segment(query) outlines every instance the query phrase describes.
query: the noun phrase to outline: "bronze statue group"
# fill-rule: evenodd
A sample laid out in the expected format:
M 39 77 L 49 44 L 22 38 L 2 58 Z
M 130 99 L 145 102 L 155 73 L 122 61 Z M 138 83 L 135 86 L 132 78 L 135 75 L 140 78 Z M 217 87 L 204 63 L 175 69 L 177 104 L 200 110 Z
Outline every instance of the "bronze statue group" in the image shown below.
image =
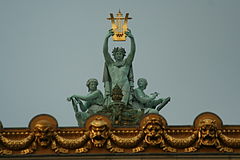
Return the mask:
M 125 48 L 118 47 L 114 48 L 112 52 L 113 59 L 108 51 L 108 43 L 109 37 L 113 36 L 113 31 L 109 30 L 104 41 L 103 50 L 103 54 L 105 59 L 105 63 L 103 77 L 105 95 L 103 95 L 101 91 L 97 89 L 98 83 L 97 79 L 93 78 L 89 79 L 86 84 L 88 88 L 89 93 L 83 96 L 81 95 L 73 95 L 67 98 L 67 100 L 72 102 L 73 107 L 77 121 L 79 126 L 82 127 L 88 117 L 94 114 L 101 114 L 105 115 L 109 117 L 113 120 L 113 124 L 136 124 L 139 120 L 144 114 L 154 113 L 158 114 L 161 109 L 170 101 L 170 97 L 164 98 L 156 98 L 159 94 L 155 92 L 149 95 L 145 94 L 144 90 L 145 90 L 148 84 L 147 80 L 143 78 L 138 79 L 137 83 L 138 87 L 134 89 L 134 78 L 133 74 L 132 63 L 134 59 L 136 48 L 135 41 L 133 36 L 129 28 L 126 34 L 128 38 L 129 36 L 131 43 L 130 52 L 125 59 L 126 53 Z M 120 92 L 121 98 L 119 102 L 114 101 L 113 95 L 113 91 L 114 87 L 120 87 Z M 120 121 L 124 119 L 125 114 L 125 123 L 120 123 Z M 127 120 L 132 121 L 132 123 L 128 123 Z

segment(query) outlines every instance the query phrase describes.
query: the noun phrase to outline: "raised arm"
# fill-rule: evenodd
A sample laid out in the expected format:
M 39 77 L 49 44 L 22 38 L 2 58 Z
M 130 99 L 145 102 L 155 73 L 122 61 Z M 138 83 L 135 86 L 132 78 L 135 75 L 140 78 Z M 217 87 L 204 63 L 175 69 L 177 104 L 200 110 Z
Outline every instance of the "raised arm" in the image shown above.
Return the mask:
M 126 63 L 130 65 L 133 61 L 135 55 L 136 47 L 134 38 L 131 32 L 131 30 L 128 30 L 126 33 L 126 35 L 130 38 L 131 42 L 130 54 L 129 52 L 128 56 L 126 60 Z
M 108 41 L 109 37 L 113 35 L 114 34 L 112 30 L 109 30 L 108 35 L 107 33 L 106 37 L 104 41 L 103 50 L 104 57 L 107 64 L 113 63 L 113 60 L 110 55 L 108 51 Z

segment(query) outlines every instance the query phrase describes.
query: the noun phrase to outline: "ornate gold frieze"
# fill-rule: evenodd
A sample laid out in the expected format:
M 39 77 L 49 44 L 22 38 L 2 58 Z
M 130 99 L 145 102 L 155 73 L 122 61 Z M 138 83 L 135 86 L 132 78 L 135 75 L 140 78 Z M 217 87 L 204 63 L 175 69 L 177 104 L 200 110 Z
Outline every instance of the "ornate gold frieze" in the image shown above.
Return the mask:
M 30 122 L 28 128 L 17 129 L 0 127 L 0 155 L 35 154 L 55 154 L 59 153 L 70 154 L 75 153 L 79 154 L 84 153 L 132 153 L 145 152 L 150 153 L 173 152 L 179 153 L 196 152 L 206 152 L 206 150 L 216 153 L 219 152 L 227 152 L 240 153 L 240 126 L 224 126 L 220 118 L 216 115 L 212 113 L 207 112 L 199 115 L 194 121 L 193 126 L 168 126 L 166 121 L 161 115 L 155 114 L 149 114 L 142 118 L 138 126 L 128 128 L 120 127 L 113 127 L 111 122 L 107 117 L 100 115 L 94 115 L 88 118 L 83 128 L 75 127 L 71 127 L 59 128 L 57 121 L 54 117 L 45 114 L 34 117 Z

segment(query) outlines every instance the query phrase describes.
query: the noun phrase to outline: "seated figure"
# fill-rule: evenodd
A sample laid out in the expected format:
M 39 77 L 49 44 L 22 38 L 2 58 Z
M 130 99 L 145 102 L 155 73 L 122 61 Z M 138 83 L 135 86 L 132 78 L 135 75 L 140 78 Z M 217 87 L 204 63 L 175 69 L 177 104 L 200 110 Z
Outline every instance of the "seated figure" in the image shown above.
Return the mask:
M 86 119 L 90 116 L 94 114 L 103 109 L 102 104 L 103 106 L 104 99 L 103 95 L 101 91 L 97 89 L 98 82 L 96 79 L 92 78 L 93 79 L 89 79 L 86 84 L 88 88 L 88 92 L 89 92 L 86 96 L 76 95 L 72 95 L 71 97 L 67 98 L 68 101 L 72 101 L 73 108 L 75 113 L 75 116 L 78 122 L 78 125 L 82 127 L 83 126 Z M 78 106 L 79 104 L 80 109 L 79 111 Z M 85 101 L 85 103 L 81 102 L 84 101 Z
M 150 113 L 157 113 L 170 101 L 170 97 L 168 97 L 165 99 L 162 98 L 156 99 L 159 94 L 156 92 L 153 93 L 149 95 L 146 95 L 144 91 L 146 88 L 148 83 L 146 79 L 142 78 L 141 78 L 137 80 L 138 88 L 134 89 L 134 100 L 135 98 L 134 106 L 138 106 L 140 109 L 144 109 L 144 112 L 145 114 Z

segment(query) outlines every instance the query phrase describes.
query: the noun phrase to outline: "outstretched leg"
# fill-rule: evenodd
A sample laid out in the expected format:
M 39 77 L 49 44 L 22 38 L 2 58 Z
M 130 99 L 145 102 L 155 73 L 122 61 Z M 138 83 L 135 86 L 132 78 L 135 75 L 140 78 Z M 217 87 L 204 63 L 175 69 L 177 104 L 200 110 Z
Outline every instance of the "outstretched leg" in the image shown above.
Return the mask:
M 89 114 L 85 112 L 76 112 L 75 115 L 76 119 L 78 123 L 79 128 L 80 127 L 83 127 L 84 125 L 84 123 L 89 116 Z

